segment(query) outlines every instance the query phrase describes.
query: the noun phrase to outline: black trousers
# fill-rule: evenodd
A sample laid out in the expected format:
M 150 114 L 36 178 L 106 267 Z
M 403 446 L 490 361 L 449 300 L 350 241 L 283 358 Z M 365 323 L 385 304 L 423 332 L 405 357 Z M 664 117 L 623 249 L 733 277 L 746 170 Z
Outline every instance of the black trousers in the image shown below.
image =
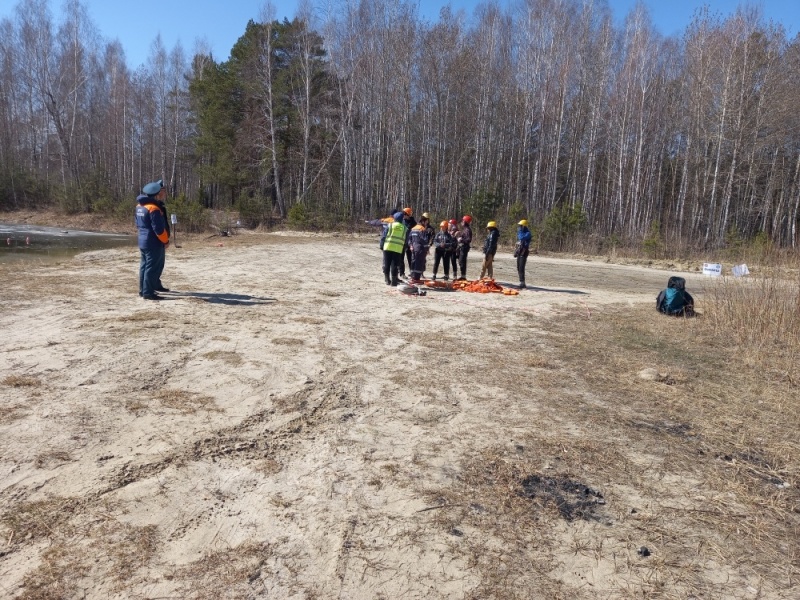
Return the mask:
M 451 270 L 453 275 L 453 279 L 457 278 L 458 271 L 457 266 L 457 252 L 454 250 L 447 254 L 443 259 L 450 262 Z
M 451 260 L 453 261 L 454 275 L 455 277 L 455 261 L 452 257 L 453 253 L 442 248 L 435 248 L 433 275 L 436 277 L 440 263 L 443 262 L 444 276 L 449 278 Z
M 466 279 L 467 265 L 467 256 L 470 249 L 468 246 L 462 246 L 459 251 L 459 265 L 461 273 L 461 277 Z
M 520 283 L 525 283 L 525 275 L 526 265 L 528 257 L 529 252 L 526 248 L 526 250 L 520 252 L 516 260 L 517 266 L 518 275 Z
M 392 275 L 390 280 L 396 284 L 398 279 L 398 272 L 401 268 L 403 264 L 403 254 L 396 252 L 385 250 L 384 249 L 383 271 L 386 276 Z

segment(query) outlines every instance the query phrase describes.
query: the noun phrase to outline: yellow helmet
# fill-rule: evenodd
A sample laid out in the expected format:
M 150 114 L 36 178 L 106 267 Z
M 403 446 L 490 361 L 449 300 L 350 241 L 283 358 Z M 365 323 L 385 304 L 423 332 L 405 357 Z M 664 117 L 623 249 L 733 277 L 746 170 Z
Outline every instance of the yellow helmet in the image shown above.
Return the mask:
M 487 228 L 496 228 L 497 226 L 496 222 L 494 221 L 489 221 L 487 225 Z
M 422 215 L 423 218 L 430 219 L 429 213 L 425 212 Z
M 518 225 L 523 226 L 528 226 L 528 221 L 525 219 L 523 219 L 518 222 Z

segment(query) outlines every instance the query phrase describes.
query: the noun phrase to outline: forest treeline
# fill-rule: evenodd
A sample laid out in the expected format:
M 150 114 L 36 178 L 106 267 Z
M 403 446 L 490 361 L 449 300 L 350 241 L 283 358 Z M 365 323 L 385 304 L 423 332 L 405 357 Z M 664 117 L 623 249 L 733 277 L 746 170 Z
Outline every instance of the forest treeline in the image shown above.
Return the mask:
M 304 2 L 293 19 L 276 19 L 268 4 L 258 22 L 248 22 L 226 61 L 200 49 L 189 56 L 180 45 L 170 50 L 156 37 L 145 65 L 131 71 L 120 43 L 101 38 L 80 0 L 68 0 L 57 22 L 48 0 L 21 0 L 0 25 L 0 210 L 56 205 L 66 212 L 94 211 L 127 214 L 142 183 L 162 177 L 183 220 L 200 227 L 211 209 L 236 211 L 249 226 L 282 220 L 302 226 L 327 227 L 384 215 L 399 205 L 433 213 L 437 220 L 470 213 L 480 220 L 494 218 L 503 227 L 525 217 L 535 224 L 541 243 L 558 247 L 577 234 L 604 244 L 660 244 L 675 248 L 715 248 L 755 240 L 795 249 L 800 241 L 800 35 L 790 40 L 781 25 L 765 21 L 756 9 L 742 8 L 724 18 L 700 9 L 680 37 L 661 36 L 641 3 L 618 25 L 603 0 L 529 0 L 480 6 L 472 16 L 444 9 L 433 23 L 420 17 L 414 3 L 397 0 L 366 0 L 332 3 L 323 19 Z

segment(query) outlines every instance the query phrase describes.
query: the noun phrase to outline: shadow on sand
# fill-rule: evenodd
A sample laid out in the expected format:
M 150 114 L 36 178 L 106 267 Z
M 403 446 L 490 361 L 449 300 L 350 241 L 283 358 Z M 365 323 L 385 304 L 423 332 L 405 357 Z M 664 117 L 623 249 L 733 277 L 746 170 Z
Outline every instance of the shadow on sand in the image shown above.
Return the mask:
M 225 293 L 184 292 L 183 292 L 170 292 L 161 296 L 165 299 L 196 298 L 214 304 L 221 304 L 235 306 L 251 306 L 271 304 L 277 302 L 276 298 L 257 297 L 248 295 Z
M 584 291 L 567 289 L 549 288 L 539 287 L 528 284 L 525 289 L 528 290 L 540 292 L 559 293 L 577 295 L 589 295 L 589 293 Z M 507 282 L 498 282 L 497 283 L 504 287 L 515 289 L 520 289 L 518 284 L 515 284 Z

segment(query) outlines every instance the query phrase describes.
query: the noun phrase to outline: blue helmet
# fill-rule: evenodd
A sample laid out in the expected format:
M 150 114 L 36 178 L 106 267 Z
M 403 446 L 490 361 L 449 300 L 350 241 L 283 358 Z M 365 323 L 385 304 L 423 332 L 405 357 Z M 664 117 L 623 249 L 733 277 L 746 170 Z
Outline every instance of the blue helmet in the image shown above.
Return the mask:
M 397 211 L 393 216 L 394 220 L 397 222 L 402 221 L 405 213 Z

